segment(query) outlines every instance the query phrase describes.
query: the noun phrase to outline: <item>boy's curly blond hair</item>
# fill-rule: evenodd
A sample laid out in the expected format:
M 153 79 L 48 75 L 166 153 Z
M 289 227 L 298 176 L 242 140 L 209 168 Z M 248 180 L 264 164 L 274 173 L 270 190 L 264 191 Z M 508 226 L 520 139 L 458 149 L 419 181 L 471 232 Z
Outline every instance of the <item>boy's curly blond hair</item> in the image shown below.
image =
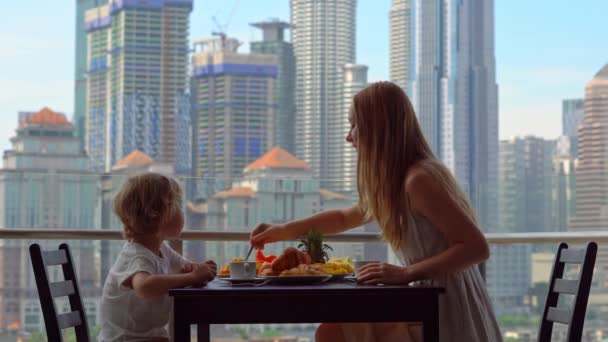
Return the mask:
M 130 240 L 139 236 L 143 236 L 157 233 L 162 225 L 173 219 L 178 212 L 182 210 L 182 192 L 177 182 L 173 179 L 157 173 L 144 173 L 128 179 L 114 199 L 112 208 L 123 224 L 125 238 Z

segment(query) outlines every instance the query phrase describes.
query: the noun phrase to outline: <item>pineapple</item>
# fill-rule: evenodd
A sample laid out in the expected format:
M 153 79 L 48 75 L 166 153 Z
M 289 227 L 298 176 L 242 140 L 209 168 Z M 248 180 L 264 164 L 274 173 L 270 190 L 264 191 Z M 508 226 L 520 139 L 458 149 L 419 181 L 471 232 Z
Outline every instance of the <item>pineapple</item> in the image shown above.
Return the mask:
M 311 258 L 313 264 L 318 263 L 324 264 L 328 259 L 327 249 L 333 251 L 333 249 L 328 245 L 323 243 L 323 234 L 310 230 L 303 239 L 300 240 L 301 243 L 297 246 L 301 251 L 307 253 Z

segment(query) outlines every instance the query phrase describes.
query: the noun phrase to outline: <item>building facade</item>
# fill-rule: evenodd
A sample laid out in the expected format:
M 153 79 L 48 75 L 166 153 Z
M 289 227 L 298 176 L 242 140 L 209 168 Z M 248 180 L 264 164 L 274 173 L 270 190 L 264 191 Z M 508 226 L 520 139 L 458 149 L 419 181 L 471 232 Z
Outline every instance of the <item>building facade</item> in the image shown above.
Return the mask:
M 478 213 L 483 227 L 491 228 L 497 225 L 498 131 L 498 93 L 495 74 L 494 29 L 494 5 L 492 0 L 393 0 L 390 16 L 390 78 L 404 89 L 412 101 L 425 137 L 436 154 L 453 173 L 463 188 L 469 195 Z
M 570 220 L 575 216 L 576 184 L 576 168 L 579 162 L 572 154 L 571 139 L 567 136 L 560 136 L 557 141 L 555 151 L 553 157 L 553 173 L 551 178 L 552 182 L 552 218 L 551 231 L 556 231 L 563 232 L 567 231 Z
M 87 57 L 87 33 L 85 29 L 85 14 L 90 9 L 101 5 L 107 3 L 107 0 L 76 0 L 75 35 L 75 42 L 74 89 L 74 115 L 73 122 L 77 130 L 78 136 L 83 150 L 85 147 L 86 104 L 86 87 Z
M 530 136 L 502 141 L 500 142 L 499 168 L 499 226 L 491 232 L 506 232 L 510 233 L 552 230 L 552 182 L 553 142 Z M 525 314 L 529 308 L 524 303 L 530 292 L 531 285 L 530 276 L 531 255 L 533 251 L 532 244 L 513 244 L 511 245 L 491 245 L 491 257 L 487 263 L 486 272 L 488 290 L 494 302 L 496 312 L 500 315 L 516 315 Z
M 274 120 L 277 107 L 275 94 L 277 73 L 277 56 L 265 54 L 244 54 L 238 53 L 239 42 L 234 39 L 220 39 L 201 40 L 195 44 L 199 47 L 192 57 L 194 74 L 192 82 L 192 99 L 194 111 L 194 167 L 196 176 L 214 180 L 220 188 L 229 187 L 233 178 L 239 178 L 243 169 L 269 149 L 274 140 L 273 131 Z M 203 197 L 212 194 L 204 190 Z
M 88 172 L 88 158 L 81 148 L 76 129 L 63 114 L 57 113 L 47 107 L 37 112 L 21 118 L 15 136 L 11 139 L 12 149 L 4 152 L 3 167 L 0 171 L 0 223 L 3 228 L 95 229 L 94 214 L 98 180 L 97 176 Z M 28 331 L 45 331 L 27 246 L 33 242 L 41 244 L 46 249 L 57 249 L 57 241 L 44 241 L 2 240 L 0 250 L 0 330 L 11 328 Z M 93 241 L 69 241 L 73 253 L 82 294 L 92 324 L 98 323 L 97 309 L 100 295 L 99 279 L 96 271 L 98 242 Z M 49 271 L 51 279 L 58 279 L 59 273 L 58 269 Z
M 288 23 L 277 20 L 252 23 L 251 26 L 261 29 L 263 34 L 263 39 L 260 41 L 251 42 L 250 47 L 251 53 L 258 54 L 268 54 L 277 56 L 277 69 L 278 73 L 275 85 L 274 96 L 277 107 L 275 113 L 273 132 L 273 141 L 272 146 L 278 146 L 294 154 L 295 106 L 295 61 L 293 49 L 293 45 L 289 42 L 285 41 L 285 35 L 284 30 L 290 27 Z
M 109 171 L 114 164 L 135 149 L 141 150 L 156 160 L 174 164 L 176 169 L 186 169 L 191 156 L 183 154 L 183 142 L 190 144 L 191 140 L 179 140 L 188 134 L 177 129 L 190 126 L 180 120 L 189 120 L 188 81 L 188 53 L 189 18 L 192 7 L 192 0 L 163 0 L 144 2 L 133 0 L 110 0 L 108 4 L 89 9 L 85 15 L 85 28 L 87 35 L 86 136 L 86 149 L 90 157 L 92 169 L 98 172 Z
M 578 135 L 578 127 L 582 122 L 584 114 L 584 99 L 567 99 L 562 101 L 562 135 L 569 137 L 571 150 L 571 154 L 575 159 L 578 155 L 577 151 L 578 141 L 577 137 Z
M 578 129 L 578 164 L 576 170 L 576 203 L 575 216 L 570 225 L 570 231 L 608 231 L 608 63 L 587 83 L 585 90 L 584 109 L 584 118 Z M 608 289 L 608 252 L 600 248 L 598 255 L 595 277 L 603 290 Z
M 215 194 L 207 201 L 208 207 L 207 220 L 208 228 L 217 231 L 249 231 L 260 222 L 273 223 L 281 223 L 306 217 L 324 210 L 349 207 L 353 205 L 353 201 L 348 197 L 320 187 L 320 181 L 313 178 L 313 173 L 309 165 L 279 147 L 275 147 L 245 168 L 241 179 L 237 181 L 227 190 Z M 209 242 L 206 249 L 209 255 L 225 263 L 234 257 L 241 257 L 247 253 L 247 243 L 223 242 Z M 332 244 L 334 250 L 331 254 L 337 256 L 348 256 L 361 260 L 364 254 L 363 244 L 350 243 L 348 244 Z M 281 242 L 266 246 L 268 253 L 279 253 L 287 246 L 293 246 L 294 242 Z
M 336 180 L 332 179 L 331 168 L 340 162 L 338 160 L 332 160 L 330 150 L 335 149 L 331 139 L 347 120 L 344 113 L 343 86 L 344 78 L 343 67 L 349 63 L 355 63 L 356 41 L 356 14 L 357 0 L 329 0 L 325 1 L 307 0 L 291 0 L 291 22 L 293 26 L 291 31 L 296 63 L 296 90 L 295 94 L 296 108 L 295 155 L 308 163 L 312 167 L 314 178 L 329 182 L 327 184 L 331 189 Z
M 328 177 L 324 185 L 328 188 L 353 198 L 357 198 L 357 179 L 356 181 L 357 155 L 356 150 L 351 143 L 346 141 L 346 136 L 350 133 L 351 125 L 348 119 L 354 96 L 360 91 L 367 86 L 367 75 L 368 67 L 364 65 L 352 64 L 347 64 L 342 67 L 343 74 L 342 97 L 342 115 L 338 115 L 330 117 L 328 123 L 334 129 L 328 137 L 328 156 L 329 160 L 327 173 Z

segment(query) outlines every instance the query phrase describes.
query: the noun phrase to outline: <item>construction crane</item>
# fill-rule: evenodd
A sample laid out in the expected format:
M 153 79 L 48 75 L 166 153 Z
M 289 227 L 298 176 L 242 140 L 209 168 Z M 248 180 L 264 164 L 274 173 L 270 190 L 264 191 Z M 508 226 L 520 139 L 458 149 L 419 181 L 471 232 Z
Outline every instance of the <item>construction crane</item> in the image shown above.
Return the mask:
M 217 20 L 216 16 L 212 16 L 212 19 L 216 27 L 216 31 L 212 31 L 212 35 L 215 36 L 219 36 L 221 40 L 222 44 L 222 49 L 225 49 L 227 34 L 227 30 L 230 24 L 232 18 L 240 2 L 240 0 L 235 0 L 235 1 L 227 19 L 227 20 L 226 24 L 222 25 Z

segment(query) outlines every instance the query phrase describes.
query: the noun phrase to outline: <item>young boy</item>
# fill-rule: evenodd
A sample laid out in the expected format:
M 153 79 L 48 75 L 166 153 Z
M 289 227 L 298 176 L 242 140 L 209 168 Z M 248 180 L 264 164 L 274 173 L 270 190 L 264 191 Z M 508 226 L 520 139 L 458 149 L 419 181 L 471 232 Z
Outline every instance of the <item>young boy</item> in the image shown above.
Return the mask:
M 171 301 L 168 295 L 168 289 L 190 286 L 201 286 L 212 280 L 216 274 L 216 265 L 212 260 L 202 264 L 194 264 L 186 260 L 163 242 L 167 239 L 178 237 L 183 229 L 184 220 L 181 202 L 182 193 L 176 181 L 168 177 L 154 173 L 147 173 L 130 178 L 124 185 L 114 200 L 113 209 L 123 224 L 125 243 L 107 277 L 102 294 L 101 311 L 102 326 L 99 341 L 169 341 L 169 335 L 167 330 L 171 309 Z

